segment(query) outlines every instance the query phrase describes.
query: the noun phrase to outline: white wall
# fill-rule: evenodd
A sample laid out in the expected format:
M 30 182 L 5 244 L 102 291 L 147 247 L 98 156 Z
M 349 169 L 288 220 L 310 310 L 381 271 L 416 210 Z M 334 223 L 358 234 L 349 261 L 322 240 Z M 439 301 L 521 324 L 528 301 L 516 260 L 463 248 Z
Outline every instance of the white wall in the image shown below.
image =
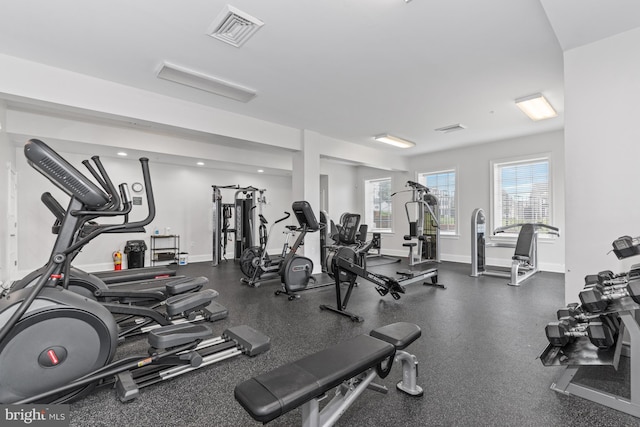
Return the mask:
M 640 97 L 640 57 L 637 53 L 640 45 L 640 29 L 636 29 L 565 52 L 565 91 L 566 207 L 567 237 L 566 260 L 566 286 L 565 297 L 567 302 L 576 301 L 585 275 L 608 269 L 618 272 L 627 270 L 630 265 L 638 262 L 637 256 L 620 262 L 610 251 L 612 240 L 624 235 L 637 236 L 640 232 L 638 217 L 640 210 L 640 199 L 637 195 L 640 172 L 638 161 L 640 154 L 640 129 L 637 125 L 638 117 L 637 101 Z
M 9 142 L 6 132 L 6 108 L 4 103 L 0 101 L 0 184 L 1 194 L 6 195 L 0 198 L 0 242 L 6 242 L 2 245 L 5 249 L 0 252 L 0 282 L 7 282 L 10 278 L 9 265 L 8 231 L 8 190 L 9 182 L 8 178 L 7 165 L 14 163 L 14 151 Z
M 331 161 L 323 160 L 321 163 L 321 175 L 328 175 L 328 204 L 329 208 L 328 213 L 330 217 L 337 223 L 343 212 L 359 212 L 358 196 L 359 184 L 358 186 L 357 173 L 358 167 L 336 163 Z
M 267 201 L 263 213 L 268 220 L 272 221 L 282 216 L 282 211 L 291 207 L 291 179 L 287 176 L 272 176 L 261 174 L 251 174 L 196 167 L 191 168 L 151 162 L 150 166 L 157 211 L 156 218 L 147 229 L 147 234 L 123 234 L 103 235 L 92 241 L 76 259 L 75 265 L 91 271 L 112 268 L 111 255 L 117 249 L 122 250 L 127 240 L 144 239 L 149 246 L 149 235 L 156 228 L 170 227 L 172 233 L 181 236 L 181 251 L 189 252 L 189 261 L 207 261 L 212 259 L 212 185 L 229 185 L 254 186 L 267 189 L 266 195 Z M 68 198 L 45 178 L 27 164 L 20 147 L 17 151 L 17 166 L 19 179 L 18 204 L 20 222 L 19 241 L 19 268 L 21 276 L 46 263 L 55 238 L 51 233 L 52 216 L 40 201 L 40 195 L 45 191 L 49 191 L 66 207 Z M 142 182 L 139 163 L 136 159 L 111 158 L 101 158 L 114 182 Z M 62 152 L 63 156 L 80 170 L 85 171 L 80 162 L 88 156 Z M 134 206 L 131 220 L 142 219 L 147 213 L 145 206 Z M 270 243 L 269 248 L 280 248 L 283 242 L 283 235 L 277 231 Z M 233 190 L 223 193 L 223 202 L 233 202 Z M 145 264 L 149 266 L 149 250 Z M 289 223 L 294 224 L 293 217 Z
M 470 225 L 472 211 L 476 208 L 483 208 L 488 217 L 491 213 L 490 199 L 491 183 L 491 161 L 512 159 L 530 155 L 549 154 L 551 158 L 553 203 L 553 223 L 564 232 L 564 155 L 563 132 L 558 131 L 531 136 L 500 141 L 471 147 L 433 153 L 412 158 L 409 162 L 410 173 L 394 173 L 368 168 L 360 168 L 357 185 L 362 185 L 365 179 L 379 178 L 391 176 L 394 191 L 402 191 L 407 180 L 415 180 L 418 173 L 433 172 L 452 168 L 457 171 L 458 235 L 441 237 L 441 260 L 470 263 L 471 229 Z M 393 197 L 393 233 L 383 234 L 382 249 L 384 253 L 406 256 L 409 252 L 402 246 L 404 234 L 408 234 L 408 222 L 403 204 L 411 198 L 410 193 L 401 193 Z M 541 241 L 539 245 L 539 264 L 544 271 L 564 272 L 564 236 L 558 239 L 550 241 Z M 513 249 L 489 248 L 486 260 L 492 265 L 510 266 Z

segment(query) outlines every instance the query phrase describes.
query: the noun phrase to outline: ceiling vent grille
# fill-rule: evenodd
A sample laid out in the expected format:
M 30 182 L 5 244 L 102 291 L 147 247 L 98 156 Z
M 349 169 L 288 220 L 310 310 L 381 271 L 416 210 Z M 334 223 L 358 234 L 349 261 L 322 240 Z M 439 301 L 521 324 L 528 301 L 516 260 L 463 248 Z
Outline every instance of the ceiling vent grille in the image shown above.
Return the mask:
M 435 131 L 442 133 L 448 133 L 463 130 L 467 127 L 459 123 L 458 124 L 454 124 L 435 129 Z
M 227 4 L 225 8 L 212 23 L 207 30 L 208 35 L 236 47 L 240 47 L 257 31 L 265 24 L 262 21 L 237 9 Z

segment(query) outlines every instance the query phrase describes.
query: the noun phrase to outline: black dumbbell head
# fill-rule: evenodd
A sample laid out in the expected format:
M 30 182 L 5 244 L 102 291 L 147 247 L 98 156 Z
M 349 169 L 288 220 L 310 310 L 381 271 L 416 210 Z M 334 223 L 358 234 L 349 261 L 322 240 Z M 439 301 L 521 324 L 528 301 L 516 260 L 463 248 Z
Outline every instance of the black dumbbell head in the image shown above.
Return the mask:
M 597 313 L 605 310 L 608 305 L 607 301 L 602 299 L 602 292 L 596 287 L 591 287 L 593 288 L 584 289 L 579 293 L 579 297 L 581 301 L 583 310 L 592 313 Z
M 589 275 L 585 276 L 584 280 L 585 286 L 586 287 L 599 283 L 598 277 L 600 277 L 596 274 L 591 274 L 593 275 Z
M 609 326 L 602 322 L 598 321 L 591 321 L 587 329 L 588 336 L 592 344 L 601 349 L 605 349 L 609 348 L 615 344 L 615 340 L 613 332 Z
M 633 300 L 635 302 L 640 305 L 640 280 L 633 280 L 628 283 L 626 288 L 629 295 Z
M 551 322 L 545 327 L 545 331 L 547 338 L 551 345 L 556 346 L 563 346 L 569 343 L 573 339 L 565 334 L 569 331 L 566 323 L 562 322 Z

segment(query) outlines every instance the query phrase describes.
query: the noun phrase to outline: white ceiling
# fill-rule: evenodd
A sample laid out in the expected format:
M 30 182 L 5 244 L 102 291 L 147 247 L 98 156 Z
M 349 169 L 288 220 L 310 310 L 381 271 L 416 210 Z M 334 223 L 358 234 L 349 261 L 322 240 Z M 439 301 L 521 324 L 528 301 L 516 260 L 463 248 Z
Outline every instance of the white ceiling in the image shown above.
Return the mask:
M 563 51 L 640 26 L 640 3 L 636 0 L 414 0 L 407 3 L 402 0 L 228 0 L 231 5 L 262 20 L 266 24 L 240 49 L 205 35 L 207 28 L 228 2 L 216 0 L 121 0 L 99 1 L 73 0 L 23 0 L 3 2 L 0 14 L 0 53 L 6 54 L 280 124 L 313 131 L 341 140 L 371 145 L 373 135 L 387 132 L 415 141 L 418 146 L 400 153 L 410 155 L 563 128 Z M 163 60 L 257 90 L 257 96 L 246 104 L 155 78 L 155 74 Z M 559 113 L 557 118 L 533 123 L 515 107 L 514 99 L 538 92 L 544 93 Z M 466 130 L 442 135 L 433 129 L 457 123 L 467 126 Z

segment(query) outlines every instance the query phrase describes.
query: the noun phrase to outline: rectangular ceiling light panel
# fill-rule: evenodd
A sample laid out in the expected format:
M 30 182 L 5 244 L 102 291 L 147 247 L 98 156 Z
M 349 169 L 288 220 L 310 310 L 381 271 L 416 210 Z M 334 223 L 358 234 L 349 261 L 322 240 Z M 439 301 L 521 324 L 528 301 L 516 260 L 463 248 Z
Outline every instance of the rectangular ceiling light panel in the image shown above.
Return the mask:
M 240 47 L 257 31 L 265 24 L 262 21 L 227 4 L 225 8 L 212 23 L 207 30 L 207 34 L 226 43 L 230 44 L 236 47 Z
M 374 137 L 375 140 L 381 142 L 397 147 L 402 148 L 410 148 L 416 145 L 414 142 L 403 139 L 392 135 L 387 134 L 383 134 Z
M 248 102 L 256 96 L 256 91 L 252 89 L 211 76 L 181 67 L 171 64 L 165 62 L 157 73 L 157 77 L 166 80 L 184 85 L 242 102 Z
M 536 94 L 520 98 L 515 100 L 516 104 L 531 120 L 536 121 L 556 117 L 557 113 L 542 94 Z

